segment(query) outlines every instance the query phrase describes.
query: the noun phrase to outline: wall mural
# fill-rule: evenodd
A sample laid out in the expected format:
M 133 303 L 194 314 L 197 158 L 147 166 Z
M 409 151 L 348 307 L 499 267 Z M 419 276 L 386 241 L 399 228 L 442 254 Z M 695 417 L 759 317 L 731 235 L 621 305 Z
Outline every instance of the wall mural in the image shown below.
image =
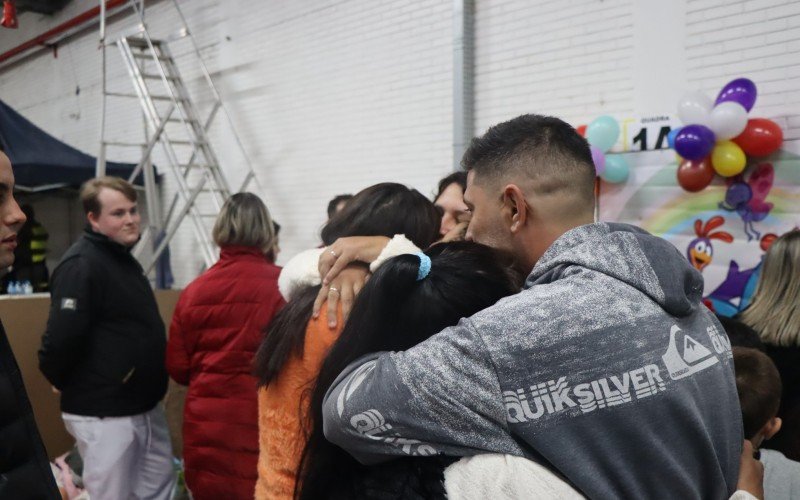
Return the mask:
M 678 103 L 677 118 L 666 116 L 624 119 L 619 122 L 608 116 L 599 117 L 587 124 L 575 128 L 588 139 L 599 180 L 599 220 L 625 222 L 637 225 L 672 242 L 705 278 L 704 302 L 720 315 L 733 316 L 746 307 L 756 287 L 764 254 L 777 236 L 800 226 L 800 157 L 798 140 L 784 145 L 782 128 L 772 119 L 748 117 L 757 100 L 757 86 L 748 78 L 738 78 L 724 85 L 714 102 L 700 91 L 688 92 Z

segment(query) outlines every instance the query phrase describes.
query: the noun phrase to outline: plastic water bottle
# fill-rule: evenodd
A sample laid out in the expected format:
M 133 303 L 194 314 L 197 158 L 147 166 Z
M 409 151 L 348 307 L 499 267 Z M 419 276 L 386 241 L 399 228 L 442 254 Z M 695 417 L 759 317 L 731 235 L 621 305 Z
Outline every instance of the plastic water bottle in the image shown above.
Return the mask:
M 33 293 L 33 287 L 30 281 L 29 280 L 25 280 L 22 286 L 22 293 L 26 295 L 34 294 Z
M 17 295 L 19 292 L 19 287 L 18 282 L 14 281 L 10 282 L 8 286 L 8 290 L 7 290 L 9 295 Z

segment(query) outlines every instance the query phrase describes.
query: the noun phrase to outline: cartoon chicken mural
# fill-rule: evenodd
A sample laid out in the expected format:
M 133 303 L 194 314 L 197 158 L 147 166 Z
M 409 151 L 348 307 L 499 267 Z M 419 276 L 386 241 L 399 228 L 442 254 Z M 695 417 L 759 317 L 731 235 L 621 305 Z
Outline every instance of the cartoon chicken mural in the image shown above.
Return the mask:
M 725 231 L 713 231 L 721 226 L 725 223 L 724 217 L 718 215 L 709 219 L 704 225 L 701 219 L 695 220 L 694 229 L 697 236 L 689 245 L 687 249 L 687 257 L 692 266 L 701 271 L 713 261 L 713 249 L 712 240 L 716 239 L 729 243 L 733 242 L 733 236 L 729 233 Z

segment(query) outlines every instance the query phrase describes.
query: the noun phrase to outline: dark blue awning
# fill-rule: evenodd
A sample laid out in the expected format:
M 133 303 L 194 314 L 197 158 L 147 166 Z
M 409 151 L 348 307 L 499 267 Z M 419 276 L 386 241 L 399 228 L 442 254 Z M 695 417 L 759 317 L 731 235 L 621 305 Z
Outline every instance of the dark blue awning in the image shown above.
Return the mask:
M 0 100 L 0 147 L 11 160 L 16 184 L 21 187 L 32 188 L 54 185 L 78 186 L 95 175 L 96 158 L 80 151 L 60 141 L 36 126 Z M 107 174 L 127 179 L 135 168 L 135 164 L 128 163 L 106 162 Z M 140 173 L 136 180 L 136 184 L 143 184 L 143 177 Z

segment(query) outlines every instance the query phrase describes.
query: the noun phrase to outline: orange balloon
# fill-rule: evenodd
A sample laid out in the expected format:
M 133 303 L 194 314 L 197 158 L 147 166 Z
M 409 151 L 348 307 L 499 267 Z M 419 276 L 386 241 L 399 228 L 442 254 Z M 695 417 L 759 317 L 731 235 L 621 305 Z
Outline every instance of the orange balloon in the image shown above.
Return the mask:
M 586 133 L 587 125 L 585 124 L 577 126 L 576 129 L 576 130 L 581 136 L 585 137 L 586 135 Z

